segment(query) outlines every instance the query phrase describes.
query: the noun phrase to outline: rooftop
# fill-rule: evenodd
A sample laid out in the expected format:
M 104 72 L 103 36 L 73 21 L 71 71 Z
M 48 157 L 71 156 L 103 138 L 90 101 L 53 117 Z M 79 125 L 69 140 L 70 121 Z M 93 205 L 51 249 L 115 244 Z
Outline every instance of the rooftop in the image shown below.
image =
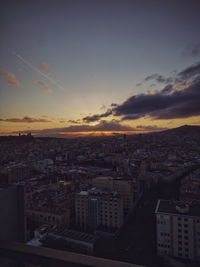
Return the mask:
M 193 217 L 200 217 L 200 202 L 196 201 L 190 202 L 177 201 L 169 200 L 158 200 L 158 201 L 155 212 L 156 214 L 158 213 L 173 214 L 181 216 L 179 215 L 185 215 Z
M 94 243 L 96 241 L 96 237 L 93 235 L 81 232 L 76 231 L 69 229 L 63 228 L 65 229 L 59 229 L 52 233 L 58 236 L 61 236 L 77 240 L 84 241 L 82 242 Z

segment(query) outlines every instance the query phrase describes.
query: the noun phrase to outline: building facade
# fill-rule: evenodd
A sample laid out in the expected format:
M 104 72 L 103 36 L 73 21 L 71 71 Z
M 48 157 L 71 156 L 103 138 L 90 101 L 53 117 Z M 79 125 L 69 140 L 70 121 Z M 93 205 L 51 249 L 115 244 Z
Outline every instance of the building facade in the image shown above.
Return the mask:
M 188 260 L 200 261 L 200 203 L 198 202 L 189 203 L 177 201 L 159 200 L 157 204 L 156 210 L 157 238 L 157 254 L 160 256 L 165 256 L 165 255 Z
M 117 192 L 113 193 L 108 192 L 103 190 L 98 190 L 94 188 L 87 191 L 82 191 L 76 195 L 75 205 L 76 221 L 76 225 L 81 229 L 94 231 L 98 226 L 102 226 L 110 228 L 115 228 L 119 229 L 123 223 L 123 198 Z
M 107 176 L 108 177 L 97 177 L 92 180 L 92 183 L 94 187 L 101 189 L 106 189 L 111 191 L 112 192 L 117 192 L 123 197 L 124 215 L 125 216 L 132 210 L 134 202 L 134 185 L 132 180 L 130 179 L 119 178 L 115 178 Z

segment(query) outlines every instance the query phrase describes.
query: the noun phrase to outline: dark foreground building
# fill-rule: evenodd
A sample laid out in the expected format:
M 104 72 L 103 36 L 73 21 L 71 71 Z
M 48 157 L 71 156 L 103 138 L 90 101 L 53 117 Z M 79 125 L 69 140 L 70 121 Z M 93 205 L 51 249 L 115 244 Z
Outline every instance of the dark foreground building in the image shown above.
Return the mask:
M 22 186 L 3 186 L 5 187 L 0 187 L 0 239 L 2 240 L 17 241 L 23 242 L 25 241 L 26 233 L 25 212 L 25 208 L 24 187 Z M 0 258 L 0 266 L 18 266 L 13 263 L 11 265 L 11 262 Z

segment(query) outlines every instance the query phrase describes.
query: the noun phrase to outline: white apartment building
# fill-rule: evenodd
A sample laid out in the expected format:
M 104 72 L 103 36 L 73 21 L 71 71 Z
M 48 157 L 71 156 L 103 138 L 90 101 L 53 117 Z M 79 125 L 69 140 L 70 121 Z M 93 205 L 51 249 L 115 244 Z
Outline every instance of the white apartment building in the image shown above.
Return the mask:
M 179 258 L 197 261 L 200 261 L 200 202 L 192 202 L 188 203 L 179 201 L 159 200 L 155 211 L 156 215 L 157 233 L 157 254 L 161 256 L 162 255 L 166 255 Z

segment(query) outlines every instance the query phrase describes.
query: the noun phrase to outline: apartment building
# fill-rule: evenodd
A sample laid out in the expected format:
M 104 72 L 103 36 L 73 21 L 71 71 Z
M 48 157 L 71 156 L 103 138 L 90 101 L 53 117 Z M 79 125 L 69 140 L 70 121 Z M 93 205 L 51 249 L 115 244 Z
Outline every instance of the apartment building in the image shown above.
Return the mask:
M 179 201 L 159 200 L 155 211 L 156 215 L 157 233 L 157 254 L 161 256 L 162 255 L 166 255 L 183 259 L 187 259 L 191 260 L 200 261 L 200 202 L 187 202 L 189 203 Z
M 112 192 L 116 191 L 117 192 L 122 196 L 124 205 L 124 216 L 125 216 L 132 210 L 134 201 L 134 185 L 132 180 L 131 179 L 119 178 L 115 178 L 108 176 L 104 177 L 100 176 L 102 177 L 97 177 L 92 180 L 92 185 L 97 188 L 102 189 L 106 189 L 111 191 Z
M 104 226 L 110 228 L 118 228 L 118 229 L 122 226 L 123 222 L 123 198 L 116 192 L 111 192 L 94 188 L 90 190 L 86 191 L 82 191 L 76 195 L 75 204 L 76 221 L 76 225 L 82 229 L 87 230 L 95 230 L 99 226 Z

